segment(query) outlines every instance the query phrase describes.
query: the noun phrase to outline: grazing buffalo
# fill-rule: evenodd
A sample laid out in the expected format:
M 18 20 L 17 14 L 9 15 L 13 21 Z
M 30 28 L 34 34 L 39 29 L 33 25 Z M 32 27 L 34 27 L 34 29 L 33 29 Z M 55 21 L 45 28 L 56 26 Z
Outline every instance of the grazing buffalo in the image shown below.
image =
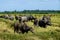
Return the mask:
M 29 19 L 27 20 L 35 20 L 36 18 L 31 15 L 26 17 Z
M 38 25 L 45 28 L 47 24 L 48 25 L 51 25 L 51 20 L 50 16 L 46 16 L 44 15 L 42 19 L 43 20 L 39 20 Z
M 31 20 L 35 20 L 36 19 L 32 16 L 15 16 L 16 21 L 17 20 L 20 20 L 22 22 L 26 21 L 26 22 Z
M 28 33 L 28 31 L 31 31 L 33 34 L 33 28 L 26 25 L 26 24 L 22 24 L 24 25 L 20 25 L 22 26 L 19 28 L 22 33 L 26 33 L 24 32 Z
M 33 33 L 33 28 L 26 25 L 28 24 L 24 23 L 18 23 L 18 22 L 14 24 L 14 32 L 17 32 L 17 34 L 20 30 L 24 35 L 25 31 L 27 34 L 29 30 L 30 31 Z
M 14 32 L 17 32 L 18 34 L 19 28 L 19 22 L 15 22 L 17 23 L 14 23 L 13 27 L 14 25 Z
M 37 26 L 44 27 L 45 29 L 46 25 L 51 25 L 51 20 L 50 16 L 48 16 L 44 15 L 41 20 L 38 21 L 36 18 L 34 21 L 34 25 Z
M 3 18 L 11 20 L 14 20 L 14 17 L 11 15 L 10 15 L 6 14 L 8 15 L 3 15 Z
M 3 18 L 2 14 L 0 17 L 1 18 Z

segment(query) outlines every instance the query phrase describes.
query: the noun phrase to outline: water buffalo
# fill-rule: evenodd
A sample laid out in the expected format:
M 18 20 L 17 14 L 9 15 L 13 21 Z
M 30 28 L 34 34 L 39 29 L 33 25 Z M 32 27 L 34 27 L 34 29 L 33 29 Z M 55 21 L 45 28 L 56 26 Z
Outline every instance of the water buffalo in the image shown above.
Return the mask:
M 3 15 L 3 18 L 11 20 L 14 20 L 14 17 L 11 15 L 10 15 L 6 14 L 8 15 Z
M 16 18 L 15 16 L 16 20 L 21 20 L 19 21 L 24 22 L 25 21 L 26 22 L 31 20 L 35 20 L 35 17 L 31 16 L 16 16 Z
M 29 17 L 23 16 L 21 17 L 20 18 L 22 22 L 27 21 L 29 20 L 27 18 Z
M 39 20 L 38 24 L 40 27 L 44 27 L 45 28 L 46 27 L 46 23 L 42 20 Z
M 36 18 L 34 16 L 30 15 L 31 16 L 27 16 L 28 20 L 35 20 Z
M 8 19 L 10 20 L 14 20 L 14 17 L 13 16 L 9 16 Z
M 14 32 L 17 32 L 18 34 L 19 28 L 19 22 L 17 22 L 13 24 L 14 28 Z
M 29 30 L 30 31 L 33 33 L 33 28 L 28 26 L 24 23 L 18 23 L 18 22 L 14 24 L 14 32 L 15 32 L 19 33 L 17 32 L 22 31 L 20 32 L 24 34 L 26 32 L 27 34 Z
M 4 15 L 4 18 L 7 19 L 8 19 L 9 16 L 8 15 Z
M 51 19 L 49 15 L 47 16 L 45 15 L 42 17 L 43 18 L 38 21 L 36 18 L 34 21 L 34 25 L 37 26 L 44 27 L 45 29 L 46 25 L 50 25 L 51 27 Z
M 45 28 L 47 24 L 48 25 L 51 25 L 51 20 L 50 16 L 45 16 L 45 14 L 42 18 L 42 20 L 39 20 L 38 25 Z
M 47 25 L 51 25 L 51 15 L 49 15 L 43 20 L 46 21 Z
M 0 18 L 3 18 L 5 16 L 1 15 Z

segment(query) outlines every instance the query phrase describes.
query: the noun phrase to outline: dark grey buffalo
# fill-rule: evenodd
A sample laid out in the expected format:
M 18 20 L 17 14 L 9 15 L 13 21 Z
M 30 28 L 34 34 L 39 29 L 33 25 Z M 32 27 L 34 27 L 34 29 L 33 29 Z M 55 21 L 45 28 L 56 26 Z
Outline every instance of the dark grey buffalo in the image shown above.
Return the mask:
M 42 20 L 39 20 L 38 24 L 40 27 L 44 27 L 45 28 L 47 24 Z
M 33 28 L 28 26 L 24 23 L 18 23 L 18 22 L 14 24 L 14 32 L 17 32 L 17 34 L 20 30 L 24 35 L 25 31 L 27 34 L 29 30 L 30 31 L 33 33 Z
M 51 19 L 49 15 L 47 16 L 44 15 L 42 18 L 42 20 L 39 20 L 39 21 L 38 25 L 42 27 L 46 27 L 46 25 L 51 25 Z
M 20 20 L 22 22 L 27 21 L 25 22 L 32 20 L 34 20 L 36 18 L 32 16 L 15 16 L 16 21 L 17 20 Z
M 44 18 L 44 22 L 48 23 L 47 24 L 47 25 L 51 25 L 51 15 L 49 15 Z
M 37 26 L 37 25 L 41 27 L 44 27 L 45 29 L 46 25 L 50 25 L 51 27 L 51 19 L 49 15 L 47 16 L 45 15 L 42 17 L 43 18 L 38 21 L 36 18 L 34 21 L 34 25 Z
M 30 15 L 31 16 L 27 16 L 28 20 L 35 20 L 36 18 L 34 16 Z
M 3 18 L 5 16 L 1 15 L 0 18 Z

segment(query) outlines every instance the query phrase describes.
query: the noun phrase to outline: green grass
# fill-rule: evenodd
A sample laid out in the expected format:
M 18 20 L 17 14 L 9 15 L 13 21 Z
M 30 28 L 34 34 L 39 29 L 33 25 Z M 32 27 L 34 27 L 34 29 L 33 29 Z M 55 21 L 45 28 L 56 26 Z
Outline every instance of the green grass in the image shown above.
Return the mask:
M 34 34 L 30 33 L 26 34 L 27 33 L 23 34 L 16 34 L 12 33 L 14 34 L 8 33 L 3 33 L 5 32 L 1 33 L 0 34 L 0 39 L 7 40 L 41 40 L 39 39 L 44 40 L 50 40 L 48 39 L 56 40 L 60 40 L 60 32 L 54 31 L 51 31 L 47 32 L 38 32 Z

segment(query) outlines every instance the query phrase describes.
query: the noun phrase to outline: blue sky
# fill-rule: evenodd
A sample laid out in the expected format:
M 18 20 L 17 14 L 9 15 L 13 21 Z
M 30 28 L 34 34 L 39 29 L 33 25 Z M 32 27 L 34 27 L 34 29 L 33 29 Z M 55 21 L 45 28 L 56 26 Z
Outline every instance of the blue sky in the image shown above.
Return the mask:
M 44 10 L 60 10 L 60 0 L 0 0 L 0 11 L 11 11 L 15 10 L 19 11 L 26 10 L 37 10 L 35 9 Z

